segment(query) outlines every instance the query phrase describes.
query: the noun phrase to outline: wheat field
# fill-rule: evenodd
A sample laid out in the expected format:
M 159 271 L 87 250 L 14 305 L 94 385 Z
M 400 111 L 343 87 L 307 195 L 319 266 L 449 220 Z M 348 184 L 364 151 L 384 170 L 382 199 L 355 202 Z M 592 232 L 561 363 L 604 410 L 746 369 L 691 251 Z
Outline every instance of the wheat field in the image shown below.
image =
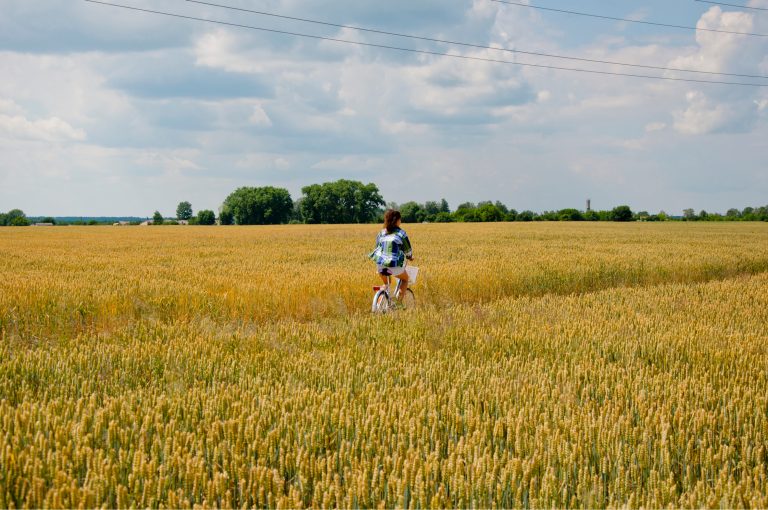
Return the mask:
M 370 315 L 371 286 L 378 282 L 366 254 L 372 248 L 377 226 L 196 227 L 0 229 L 0 508 L 136 507 L 548 508 L 643 507 L 768 508 L 768 224 L 616 224 L 534 223 L 407 225 L 420 269 L 416 308 L 384 316 Z

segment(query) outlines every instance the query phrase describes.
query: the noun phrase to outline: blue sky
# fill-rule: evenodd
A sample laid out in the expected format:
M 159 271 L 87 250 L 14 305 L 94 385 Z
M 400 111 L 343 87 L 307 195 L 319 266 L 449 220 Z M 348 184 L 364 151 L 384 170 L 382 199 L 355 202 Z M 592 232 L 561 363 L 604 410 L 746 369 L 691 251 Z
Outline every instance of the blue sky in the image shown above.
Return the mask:
M 344 178 L 376 183 L 387 201 L 447 199 L 453 208 L 463 201 L 499 200 L 521 211 L 584 207 L 587 197 L 601 209 L 627 203 L 634 209 L 678 214 L 685 208 L 714 211 L 768 204 L 768 89 L 603 76 L 396 51 L 315 40 L 130 11 L 76 0 L 4 0 L 0 21 L 0 211 L 18 207 L 33 215 L 150 215 L 156 209 L 171 216 L 178 202 L 189 199 L 195 209 L 215 209 L 237 186 L 284 186 L 297 198 L 303 185 Z M 503 48 L 657 66 L 768 76 L 768 38 L 675 29 L 587 18 L 481 0 L 391 0 L 383 3 L 370 0 L 213 0 L 220 4 L 291 16 Z M 479 58 L 678 77 L 683 73 L 574 62 L 491 50 L 426 42 L 260 16 L 181 0 L 113 0 L 119 4 L 260 27 Z M 768 13 L 687 1 L 539 0 L 534 5 L 634 19 L 739 32 L 768 33 Z M 746 0 L 745 6 L 768 7 L 768 0 Z M 768 84 L 768 79 L 741 78 Z M 712 76 L 729 82 L 740 78 Z

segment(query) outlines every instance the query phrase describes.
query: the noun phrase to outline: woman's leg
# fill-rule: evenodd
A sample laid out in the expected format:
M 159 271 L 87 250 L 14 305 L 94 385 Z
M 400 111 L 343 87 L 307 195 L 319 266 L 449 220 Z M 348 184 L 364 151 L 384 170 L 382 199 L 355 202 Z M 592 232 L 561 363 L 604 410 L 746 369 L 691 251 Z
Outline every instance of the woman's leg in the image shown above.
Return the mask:
M 408 288 L 409 278 L 408 274 L 405 270 L 401 274 L 394 276 L 400 280 L 400 292 L 398 297 L 398 301 L 402 301 Z
M 387 269 L 380 266 L 378 266 L 377 269 L 377 273 L 386 287 L 388 288 L 390 283 L 390 276 L 389 278 L 390 273 Z

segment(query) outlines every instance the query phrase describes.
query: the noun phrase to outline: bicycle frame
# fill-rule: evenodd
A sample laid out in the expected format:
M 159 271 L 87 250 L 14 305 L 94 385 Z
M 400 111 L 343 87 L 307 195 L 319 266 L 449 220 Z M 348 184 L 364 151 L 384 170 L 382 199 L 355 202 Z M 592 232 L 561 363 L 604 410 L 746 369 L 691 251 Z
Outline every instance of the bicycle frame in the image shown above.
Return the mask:
M 391 285 L 392 275 L 387 275 L 387 282 L 386 286 L 381 285 L 372 287 L 375 292 L 372 304 L 372 312 L 386 312 L 391 305 L 392 298 L 399 299 L 401 288 L 403 281 L 397 277 L 397 283 L 393 294 L 390 294 L 389 290 Z M 386 297 L 386 303 L 384 309 L 380 309 L 378 302 L 382 293 Z M 407 266 L 409 260 L 406 259 L 403 267 Z

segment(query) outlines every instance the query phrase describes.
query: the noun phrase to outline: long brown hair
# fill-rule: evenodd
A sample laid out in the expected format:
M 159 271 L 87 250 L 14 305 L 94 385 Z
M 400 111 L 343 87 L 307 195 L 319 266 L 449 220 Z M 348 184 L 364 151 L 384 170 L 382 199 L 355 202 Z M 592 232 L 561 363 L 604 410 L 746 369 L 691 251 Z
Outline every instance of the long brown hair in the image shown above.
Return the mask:
M 384 227 L 388 233 L 394 232 L 397 227 L 398 220 L 401 220 L 401 213 L 397 210 L 392 209 L 388 209 L 384 214 Z

